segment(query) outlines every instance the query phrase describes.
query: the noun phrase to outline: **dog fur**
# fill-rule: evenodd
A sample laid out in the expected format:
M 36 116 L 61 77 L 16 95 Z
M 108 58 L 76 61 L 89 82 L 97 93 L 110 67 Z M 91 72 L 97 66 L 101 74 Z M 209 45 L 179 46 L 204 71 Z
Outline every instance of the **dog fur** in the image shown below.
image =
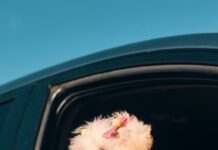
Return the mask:
M 69 150 L 150 150 L 152 146 L 153 142 L 153 139 L 151 135 L 151 126 L 143 123 L 143 122 L 138 120 L 134 115 L 130 115 L 129 113 L 125 112 L 115 112 L 109 117 L 105 118 L 99 117 L 95 119 L 91 122 L 88 122 L 84 125 L 76 129 L 73 133 L 78 135 L 71 139 L 70 140 Z M 105 132 L 114 127 L 112 123 L 115 118 L 121 119 L 124 115 L 128 119 L 126 124 L 118 128 L 116 134 L 114 135 L 110 138 L 106 138 L 103 136 Z M 82 133 L 84 129 L 85 133 L 81 134 Z

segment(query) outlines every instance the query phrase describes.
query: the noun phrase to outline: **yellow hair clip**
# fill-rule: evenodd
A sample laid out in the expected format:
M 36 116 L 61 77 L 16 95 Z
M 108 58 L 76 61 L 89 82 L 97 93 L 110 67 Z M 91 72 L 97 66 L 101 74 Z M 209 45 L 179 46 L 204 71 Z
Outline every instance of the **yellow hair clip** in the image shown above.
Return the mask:
M 88 130 L 86 129 L 82 129 L 81 131 L 81 135 L 83 135 L 87 134 Z
M 125 117 L 123 117 L 120 119 L 117 118 L 113 119 L 112 123 L 113 125 L 113 127 L 104 133 L 103 136 L 105 138 L 110 138 L 115 136 L 118 132 L 117 131 L 120 127 L 125 126 L 125 125 L 128 121 L 128 118 L 124 116 Z
M 120 128 L 119 127 L 121 126 L 121 120 L 117 118 L 115 118 L 114 120 L 113 118 L 113 123 L 112 123 L 114 127 Z

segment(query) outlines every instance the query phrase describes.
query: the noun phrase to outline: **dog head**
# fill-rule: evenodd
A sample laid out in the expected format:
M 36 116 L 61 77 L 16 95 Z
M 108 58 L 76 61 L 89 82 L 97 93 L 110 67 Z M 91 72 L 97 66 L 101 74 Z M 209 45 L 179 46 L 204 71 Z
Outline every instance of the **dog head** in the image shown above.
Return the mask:
M 74 132 L 76 136 L 70 140 L 69 150 L 125 150 L 150 150 L 152 146 L 153 140 L 151 134 L 151 126 L 147 125 L 140 121 L 134 116 L 130 115 L 126 112 L 117 112 L 106 118 L 98 117 L 93 122 L 88 122 L 84 125 L 76 129 Z

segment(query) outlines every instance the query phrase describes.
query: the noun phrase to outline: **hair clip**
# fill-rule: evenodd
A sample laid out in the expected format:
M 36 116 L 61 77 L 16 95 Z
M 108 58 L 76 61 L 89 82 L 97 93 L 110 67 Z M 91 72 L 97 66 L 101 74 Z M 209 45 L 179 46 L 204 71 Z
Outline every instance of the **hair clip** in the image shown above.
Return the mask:
M 87 134 L 88 130 L 85 128 L 81 130 L 81 135 L 83 135 Z
M 113 125 L 113 127 L 104 133 L 103 136 L 105 138 L 109 138 L 113 137 L 117 134 L 117 130 L 121 127 L 125 125 L 127 123 L 128 119 L 127 117 L 122 117 L 121 119 L 115 118 L 112 123 Z

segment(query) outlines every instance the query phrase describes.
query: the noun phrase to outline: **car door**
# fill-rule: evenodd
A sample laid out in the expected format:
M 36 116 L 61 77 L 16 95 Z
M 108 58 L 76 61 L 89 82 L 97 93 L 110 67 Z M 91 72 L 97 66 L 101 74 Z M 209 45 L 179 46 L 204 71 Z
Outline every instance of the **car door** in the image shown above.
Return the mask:
M 14 149 L 56 150 L 68 149 L 70 139 L 74 136 L 71 131 L 86 121 L 91 119 L 101 114 L 106 115 L 118 110 L 126 110 L 134 114 L 139 118 L 152 125 L 152 134 L 154 137 L 154 145 L 153 149 L 197 149 L 214 148 L 216 145 L 216 137 L 218 133 L 216 127 L 218 124 L 217 100 L 218 96 L 217 92 L 218 58 L 217 52 L 218 46 L 218 34 L 204 34 L 200 35 L 193 35 L 173 37 L 132 44 L 91 55 L 78 59 L 70 61 L 37 73 L 13 84 L 21 85 L 12 90 L 19 92 L 23 88 L 31 87 L 32 91 L 28 92 L 30 96 L 24 96 L 25 106 L 22 110 L 22 116 L 16 131 L 13 145 Z

